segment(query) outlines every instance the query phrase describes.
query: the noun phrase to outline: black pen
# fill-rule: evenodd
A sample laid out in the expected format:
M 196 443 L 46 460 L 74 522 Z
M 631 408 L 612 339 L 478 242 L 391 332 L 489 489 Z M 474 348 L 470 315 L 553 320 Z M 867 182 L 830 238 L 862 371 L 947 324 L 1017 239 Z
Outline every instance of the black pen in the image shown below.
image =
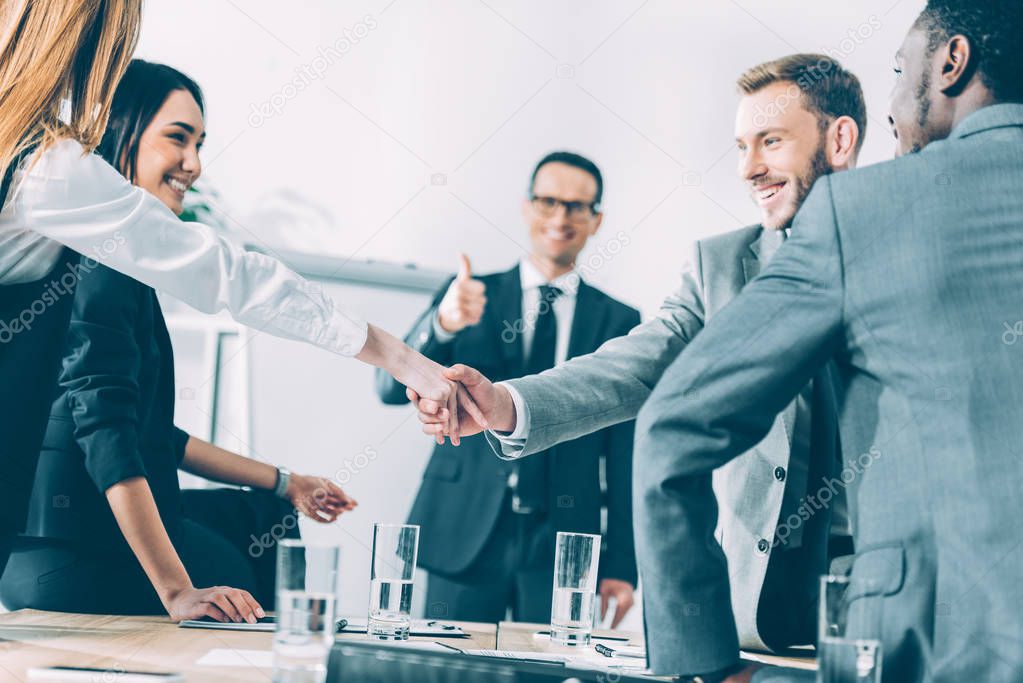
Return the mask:
M 455 630 L 458 628 L 452 625 L 444 624 L 438 621 L 428 621 L 426 625 L 429 627 L 435 626 L 439 626 L 442 630 Z
M 463 655 L 466 653 L 460 649 L 445 643 L 437 641 L 435 641 L 435 644 L 453 651 Z
M 618 651 L 599 643 L 594 645 L 594 648 L 597 652 L 606 657 L 635 658 L 641 658 L 645 659 L 645 654 L 641 655 Z

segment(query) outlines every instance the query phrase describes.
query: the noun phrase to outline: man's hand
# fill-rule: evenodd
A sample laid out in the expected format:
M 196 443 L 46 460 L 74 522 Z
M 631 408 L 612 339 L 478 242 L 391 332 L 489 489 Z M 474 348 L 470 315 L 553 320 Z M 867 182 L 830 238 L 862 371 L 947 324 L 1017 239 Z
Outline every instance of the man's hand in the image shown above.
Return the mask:
M 367 340 L 363 349 L 356 357 L 360 360 L 384 369 L 410 390 L 409 396 L 415 395 L 429 399 L 433 405 L 446 405 L 449 422 L 444 433 L 450 434 L 454 444 L 458 446 L 459 430 L 457 419 L 461 409 L 471 415 L 477 424 L 485 424 L 486 420 L 473 403 L 465 388 L 445 376 L 446 368 L 409 347 L 385 331 L 370 324 L 367 333 Z M 443 443 L 443 435 L 437 434 L 437 442 Z
M 333 482 L 325 478 L 295 474 L 291 477 L 286 494 L 289 500 L 295 508 L 311 519 L 321 523 L 329 523 L 334 521 L 344 512 L 352 510 L 359 504 Z
M 439 324 L 448 333 L 456 333 L 469 326 L 479 323 L 486 305 L 485 286 L 483 282 L 472 278 L 471 267 L 468 257 L 464 254 L 459 254 L 460 266 L 456 277 L 449 287 L 438 307 Z
M 515 429 L 516 419 L 514 406 L 507 390 L 494 384 L 478 371 L 468 366 L 457 364 L 444 371 L 444 377 L 459 384 L 458 400 L 457 433 L 451 433 L 449 426 L 452 422 L 446 403 L 421 398 L 414 390 L 407 390 L 407 395 L 417 409 L 424 433 L 434 436 L 441 444 L 445 436 L 452 437 L 452 442 L 458 445 L 457 438 L 476 434 L 486 429 L 501 431 L 511 431 Z M 464 391 L 471 400 L 468 411 L 461 397 Z M 483 423 L 471 411 L 472 407 L 479 411 Z
M 617 604 L 611 627 L 616 628 L 634 604 L 634 588 L 629 582 L 609 578 L 600 580 L 599 591 L 601 599 L 601 610 L 600 615 L 601 621 L 605 619 L 611 597 L 615 598 Z

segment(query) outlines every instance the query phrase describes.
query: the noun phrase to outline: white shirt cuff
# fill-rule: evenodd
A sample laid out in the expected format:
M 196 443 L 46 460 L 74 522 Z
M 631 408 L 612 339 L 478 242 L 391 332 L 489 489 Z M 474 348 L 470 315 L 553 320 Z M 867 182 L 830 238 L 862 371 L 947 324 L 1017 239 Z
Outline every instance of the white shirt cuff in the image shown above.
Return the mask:
M 527 438 L 530 426 L 530 418 L 528 409 L 522 396 L 518 390 L 512 385 L 505 382 L 500 382 L 495 386 L 502 386 L 507 390 L 512 400 L 514 409 L 516 422 L 514 430 L 509 433 L 499 432 L 490 430 L 502 443 L 519 442 L 515 445 L 521 445 Z
M 453 340 L 457 336 L 453 333 L 449 332 L 442 327 L 439 320 L 439 311 L 433 315 L 432 325 L 433 333 L 436 340 L 440 343 L 447 343 Z

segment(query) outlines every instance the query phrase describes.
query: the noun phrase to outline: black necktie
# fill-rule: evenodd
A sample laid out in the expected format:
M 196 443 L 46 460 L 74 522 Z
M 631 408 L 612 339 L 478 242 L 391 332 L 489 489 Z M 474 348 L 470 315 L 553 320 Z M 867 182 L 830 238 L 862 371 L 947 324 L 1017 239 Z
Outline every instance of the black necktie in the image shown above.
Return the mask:
M 540 285 L 540 299 L 536 312 L 536 317 L 533 337 L 526 367 L 526 374 L 535 374 L 554 367 L 555 362 L 557 331 L 556 315 L 553 308 L 555 300 L 563 293 L 561 289 L 548 285 Z
M 557 337 L 557 321 L 553 306 L 555 301 L 563 292 L 559 288 L 548 285 L 540 285 L 540 299 L 537 310 L 533 337 L 526 365 L 525 375 L 535 374 L 554 367 L 555 361 Z M 544 511 L 547 489 L 547 472 L 549 467 L 547 452 L 540 452 L 517 461 L 512 477 L 513 508 L 516 512 L 527 513 L 535 513 Z

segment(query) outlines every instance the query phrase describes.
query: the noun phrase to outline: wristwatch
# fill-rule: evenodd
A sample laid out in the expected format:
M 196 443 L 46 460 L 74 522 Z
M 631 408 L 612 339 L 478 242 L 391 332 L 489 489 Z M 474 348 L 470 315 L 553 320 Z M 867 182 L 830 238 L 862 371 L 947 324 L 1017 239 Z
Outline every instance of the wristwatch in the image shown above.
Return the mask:
M 291 472 L 288 468 L 282 467 L 277 467 L 277 478 L 273 493 L 278 497 L 283 499 L 287 499 L 287 492 L 291 476 Z

